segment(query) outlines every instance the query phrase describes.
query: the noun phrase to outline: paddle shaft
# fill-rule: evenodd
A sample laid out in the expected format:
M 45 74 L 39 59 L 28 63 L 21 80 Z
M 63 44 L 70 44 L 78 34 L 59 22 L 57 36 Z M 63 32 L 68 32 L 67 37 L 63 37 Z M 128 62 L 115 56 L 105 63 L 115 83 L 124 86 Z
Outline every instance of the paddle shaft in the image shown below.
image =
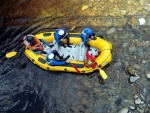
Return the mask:
M 79 74 L 80 74 L 80 70 L 73 64 L 72 65 L 77 72 Z

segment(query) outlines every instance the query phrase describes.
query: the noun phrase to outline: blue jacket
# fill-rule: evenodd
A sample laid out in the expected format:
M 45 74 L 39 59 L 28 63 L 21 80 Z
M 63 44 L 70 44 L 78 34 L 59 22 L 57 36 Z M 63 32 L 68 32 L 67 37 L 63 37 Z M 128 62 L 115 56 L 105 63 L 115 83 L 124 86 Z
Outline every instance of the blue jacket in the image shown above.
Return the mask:
M 61 30 L 63 30 L 66 35 L 66 30 L 63 28 L 59 28 L 61 29 L 57 29 L 54 34 L 55 39 L 57 43 L 60 43 L 62 38 L 64 37 L 64 35 L 60 35 L 57 33 Z
M 49 65 L 52 66 L 60 66 L 66 64 L 66 61 L 58 61 L 54 59 L 50 59 L 47 57 L 46 58 L 46 59 Z M 51 52 L 52 53 L 54 54 L 54 50 L 53 50 L 46 56 L 48 56 Z
M 83 42 L 88 42 L 89 40 L 87 39 L 91 37 L 92 35 L 93 37 L 93 33 L 92 29 L 88 28 L 86 28 L 82 31 L 81 35 L 81 39 L 82 37 Z

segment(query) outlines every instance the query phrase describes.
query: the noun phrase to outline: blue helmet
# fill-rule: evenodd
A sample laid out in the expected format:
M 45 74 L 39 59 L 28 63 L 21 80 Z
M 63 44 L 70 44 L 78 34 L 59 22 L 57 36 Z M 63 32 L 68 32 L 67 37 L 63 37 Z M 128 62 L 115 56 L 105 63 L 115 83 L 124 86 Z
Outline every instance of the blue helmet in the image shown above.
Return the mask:
M 64 28 L 60 28 L 59 30 L 58 28 L 58 34 L 62 36 L 65 36 L 67 32 L 66 31 Z
M 88 28 L 85 28 L 84 31 L 86 33 L 89 35 L 92 35 L 93 32 L 92 29 Z

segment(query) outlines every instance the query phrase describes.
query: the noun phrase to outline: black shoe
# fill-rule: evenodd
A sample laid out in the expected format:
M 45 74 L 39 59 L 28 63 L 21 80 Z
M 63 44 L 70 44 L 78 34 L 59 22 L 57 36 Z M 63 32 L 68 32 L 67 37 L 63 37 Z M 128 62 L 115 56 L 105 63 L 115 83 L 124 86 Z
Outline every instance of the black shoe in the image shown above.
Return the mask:
M 45 51 L 42 51 L 43 54 L 49 54 Z
M 88 48 L 87 51 L 91 51 L 93 49 Z
M 48 46 L 50 47 L 51 48 L 55 45 L 53 44 Z
M 72 48 L 72 46 L 68 45 L 67 46 L 67 47 Z
M 67 47 L 63 44 L 62 46 L 65 48 Z
M 69 59 L 70 55 L 68 55 L 65 59 L 67 59 L 65 60 Z
M 63 59 L 63 56 L 60 56 L 60 60 Z

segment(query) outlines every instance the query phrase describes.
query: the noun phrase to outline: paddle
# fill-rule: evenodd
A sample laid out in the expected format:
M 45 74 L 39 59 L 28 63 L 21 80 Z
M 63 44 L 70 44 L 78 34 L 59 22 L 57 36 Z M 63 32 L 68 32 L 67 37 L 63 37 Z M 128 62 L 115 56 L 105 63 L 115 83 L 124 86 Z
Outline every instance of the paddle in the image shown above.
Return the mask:
M 68 33 L 65 34 L 65 37 L 64 35 L 62 39 L 66 37 L 69 33 L 70 32 L 73 31 L 76 26 L 76 23 L 68 32 Z
M 105 70 L 103 70 L 100 68 L 99 67 L 99 71 L 102 78 L 104 80 L 108 78 L 107 74 L 103 71 Z
M 6 58 L 10 58 L 16 55 L 18 53 L 15 51 L 11 51 L 13 52 L 10 52 L 6 54 Z
M 79 74 L 80 74 L 80 70 L 73 64 L 72 65 L 77 72 Z
M 13 51 L 6 54 L 7 59 L 8 58 L 14 57 L 17 53 L 16 51 Z M 73 30 L 74 30 L 74 29 L 79 21 L 82 21 L 80 20 L 76 22 L 74 26 L 69 30 L 71 31 L 68 31 L 68 33 Z M 63 37 L 64 38 L 67 34 Z

